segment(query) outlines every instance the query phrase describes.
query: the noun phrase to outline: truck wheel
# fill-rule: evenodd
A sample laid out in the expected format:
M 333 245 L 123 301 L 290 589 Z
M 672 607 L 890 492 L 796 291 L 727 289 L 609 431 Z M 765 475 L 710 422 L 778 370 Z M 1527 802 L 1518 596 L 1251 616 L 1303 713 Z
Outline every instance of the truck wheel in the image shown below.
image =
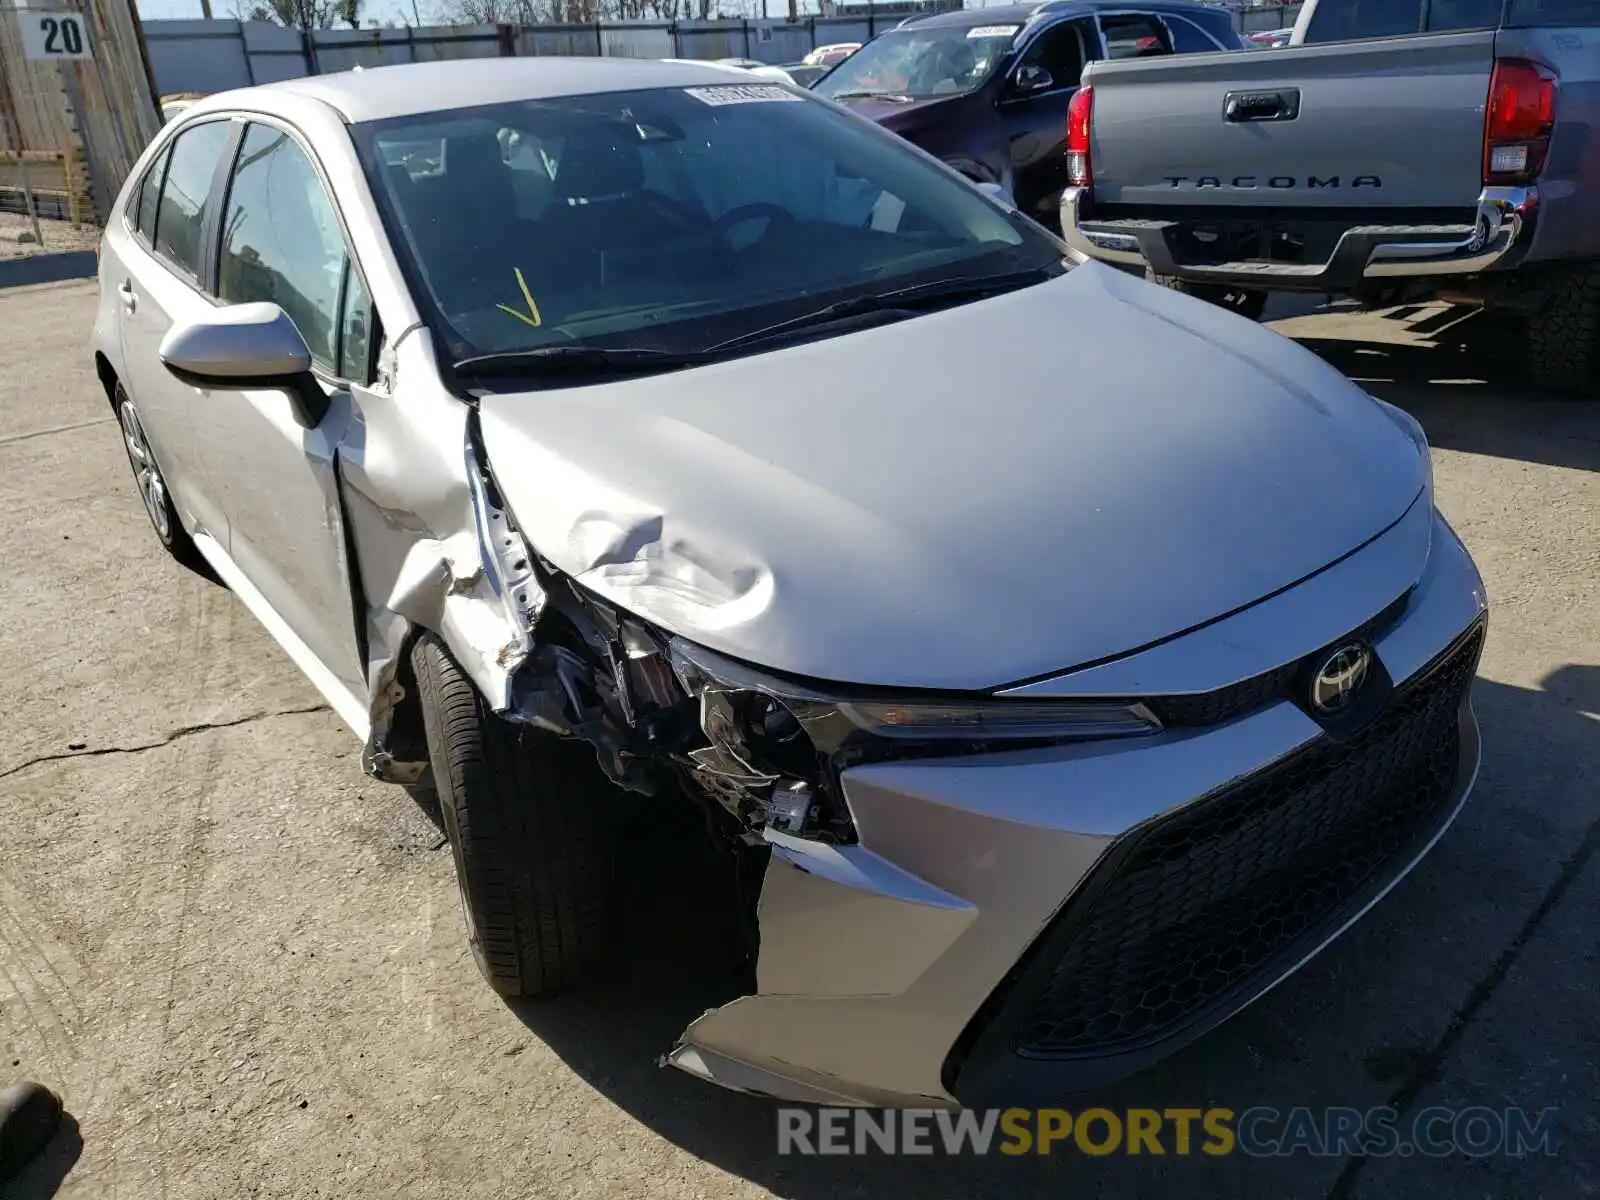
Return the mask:
M 1184 293 L 1236 313 L 1253 321 L 1259 321 L 1263 315 L 1268 297 L 1268 292 L 1220 285 L 1195 283 L 1174 277 L 1147 273 L 1147 279 L 1168 289 Z
M 603 959 L 612 867 L 603 816 L 611 788 L 587 747 L 505 721 L 495 715 L 437 638 L 426 634 L 412 653 L 433 777 L 455 867 L 471 948 L 482 974 L 502 997 L 526 997 L 551 993 L 581 983 Z
M 1548 298 L 1542 309 L 1528 318 L 1526 325 L 1526 345 L 1529 373 L 1535 384 L 1558 390 L 1588 393 L 1600 385 L 1600 263 L 1585 263 L 1555 271 L 1547 278 Z

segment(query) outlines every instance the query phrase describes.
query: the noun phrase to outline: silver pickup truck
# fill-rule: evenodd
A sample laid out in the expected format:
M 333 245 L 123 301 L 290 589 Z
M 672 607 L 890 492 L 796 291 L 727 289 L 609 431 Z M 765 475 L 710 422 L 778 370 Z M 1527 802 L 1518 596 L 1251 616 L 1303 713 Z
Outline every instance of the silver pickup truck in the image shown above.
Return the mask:
M 1433 298 L 1497 308 L 1512 317 L 1495 328 L 1524 330 L 1529 373 L 1545 385 L 1586 391 L 1600 385 L 1600 0 L 1307 0 L 1288 47 L 1269 51 L 1091 63 L 1068 116 L 1069 182 L 1060 207 L 1063 236 L 1078 255 L 1114 263 L 1257 317 L 1270 290 L 1349 294 L 1376 307 Z

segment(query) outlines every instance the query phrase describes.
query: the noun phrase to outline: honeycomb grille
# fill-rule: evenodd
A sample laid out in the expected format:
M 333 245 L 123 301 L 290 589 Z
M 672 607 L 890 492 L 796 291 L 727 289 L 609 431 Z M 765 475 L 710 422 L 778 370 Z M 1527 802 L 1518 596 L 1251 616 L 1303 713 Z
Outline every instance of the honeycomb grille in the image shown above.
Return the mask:
M 1453 795 L 1459 755 L 1458 706 L 1475 672 L 1482 636 L 1481 627 L 1435 662 L 1419 679 L 1397 693 L 1382 717 L 1344 743 L 1324 738 L 1281 762 L 1146 827 L 1107 866 L 1105 880 L 1091 880 L 1082 902 L 1062 915 L 1078 929 L 1014 1037 L 1014 1050 L 1025 1057 L 1055 1058 L 1104 1053 L 1158 1038 L 1201 1008 L 1231 993 L 1301 937 L 1315 932 L 1368 884 L 1393 872 L 1423 833 L 1437 825 Z

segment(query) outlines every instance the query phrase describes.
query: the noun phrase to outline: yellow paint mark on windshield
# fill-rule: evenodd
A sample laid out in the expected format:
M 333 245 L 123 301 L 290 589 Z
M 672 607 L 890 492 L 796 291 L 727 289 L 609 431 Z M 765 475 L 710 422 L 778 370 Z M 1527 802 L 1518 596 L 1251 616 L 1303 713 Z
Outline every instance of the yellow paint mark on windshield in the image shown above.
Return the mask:
M 535 328 L 540 327 L 542 323 L 541 314 L 520 268 L 513 267 L 515 278 L 527 307 L 527 312 L 499 303 L 496 307 Z

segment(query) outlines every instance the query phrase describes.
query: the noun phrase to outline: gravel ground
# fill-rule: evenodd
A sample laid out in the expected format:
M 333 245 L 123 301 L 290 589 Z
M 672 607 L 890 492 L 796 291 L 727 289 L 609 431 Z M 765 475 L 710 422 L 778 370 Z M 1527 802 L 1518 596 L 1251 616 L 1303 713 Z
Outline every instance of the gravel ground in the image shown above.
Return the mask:
M 1439 502 L 1480 562 L 1496 609 L 1477 693 L 1486 753 L 1476 796 L 1434 854 L 1350 935 L 1266 999 L 1174 1059 L 1098 1099 L 1111 1107 L 1490 1104 L 1560 1109 L 1559 1153 L 1531 1160 L 1052 1158 L 943 1161 L 778 1158 L 771 1107 L 656 1067 L 653 1060 L 720 987 L 720 957 L 698 932 L 716 923 L 692 873 L 668 871 L 672 834 L 631 849 L 627 965 L 592 995 L 566 1002 L 508 1008 L 482 984 L 465 949 L 449 859 L 437 828 L 401 791 L 364 778 L 351 737 L 231 595 L 168 562 L 149 531 L 85 347 L 95 297 L 92 282 L 0 292 L 0 497 L 12 517 L 1 524 L 0 710 L 9 714 L 0 761 L 0 1074 L 34 1075 L 63 1092 L 74 1119 L 45 1157 L 3 1193 L 15 1197 L 483 1197 L 976 1196 L 1571 1197 L 1597 1194 L 1600 1163 L 1600 1071 L 1593 916 L 1600 899 L 1596 781 L 1600 767 L 1600 404 L 1532 396 L 1453 351 L 1431 312 L 1362 316 L 1320 311 L 1278 325 L 1422 419 L 1435 443 Z
M 87 224 L 76 227 L 66 221 L 40 219 L 38 223 L 42 239 L 41 243 L 32 242 L 32 224 L 26 215 L 10 212 L 0 212 L 0 260 L 25 257 L 36 254 L 69 251 L 92 250 L 96 247 L 100 230 L 95 226 Z

